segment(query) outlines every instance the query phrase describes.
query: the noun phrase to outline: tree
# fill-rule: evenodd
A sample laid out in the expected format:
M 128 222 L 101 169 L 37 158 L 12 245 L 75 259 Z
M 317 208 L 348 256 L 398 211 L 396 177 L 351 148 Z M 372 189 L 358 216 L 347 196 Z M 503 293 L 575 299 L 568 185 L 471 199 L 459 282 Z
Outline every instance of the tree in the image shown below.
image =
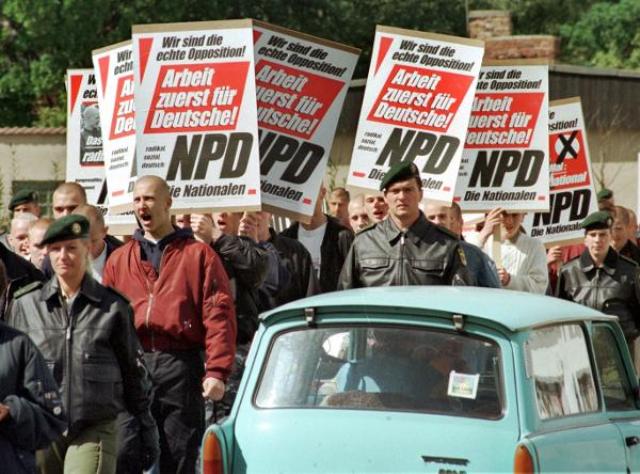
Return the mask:
M 130 38 L 132 24 L 192 21 L 210 19 L 255 18 L 358 47 L 364 50 L 354 77 L 366 77 L 375 25 L 379 24 L 461 35 L 465 32 L 464 4 L 460 1 L 436 0 L 406 0 L 399 9 L 397 2 L 389 0 L 297 0 L 217 0 L 133 0 L 126 2 L 114 0 L 4 0 L 0 5 L 0 125 L 19 125 L 60 126 L 66 122 L 66 96 L 64 88 L 64 76 L 67 69 L 92 67 L 91 50 Z
M 617 3 L 603 2 L 594 4 L 575 24 L 562 26 L 561 35 L 565 41 L 564 50 L 564 57 L 573 63 L 594 66 L 633 69 L 640 69 L 640 13 L 640 2 L 636 0 L 622 0 Z

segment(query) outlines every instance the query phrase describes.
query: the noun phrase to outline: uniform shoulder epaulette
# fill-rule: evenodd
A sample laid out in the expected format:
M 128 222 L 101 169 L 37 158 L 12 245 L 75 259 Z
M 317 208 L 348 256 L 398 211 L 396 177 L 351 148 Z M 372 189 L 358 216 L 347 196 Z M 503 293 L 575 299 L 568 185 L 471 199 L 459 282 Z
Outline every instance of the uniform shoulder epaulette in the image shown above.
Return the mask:
M 579 259 L 581 256 L 581 254 L 580 254 L 573 257 L 568 260 L 562 265 L 568 265 L 566 264 L 572 263 Z
M 368 226 L 360 230 L 355 234 L 356 236 L 361 234 L 372 230 L 375 229 L 378 223 L 373 223 Z
M 129 298 L 119 291 L 113 287 L 107 286 L 106 289 L 117 296 L 122 299 L 128 304 L 130 304 L 130 302 Z
M 13 298 L 16 299 L 33 291 L 42 287 L 43 283 L 40 281 L 35 281 L 17 289 L 13 294 Z

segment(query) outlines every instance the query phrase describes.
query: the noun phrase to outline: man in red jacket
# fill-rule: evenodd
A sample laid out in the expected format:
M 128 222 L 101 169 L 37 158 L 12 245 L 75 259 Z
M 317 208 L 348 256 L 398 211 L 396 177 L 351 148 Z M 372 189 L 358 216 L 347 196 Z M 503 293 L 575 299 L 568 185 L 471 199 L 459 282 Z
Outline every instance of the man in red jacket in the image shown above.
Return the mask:
M 106 264 L 103 277 L 104 284 L 115 288 L 129 298 L 135 313 L 135 325 L 154 384 L 152 410 L 159 429 L 161 451 L 160 472 L 194 472 L 200 440 L 204 431 L 204 397 L 218 401 L 224 396 L 225 382 L 231 371 L 235 352 L 236 318 L 227 275 L 218 257 L 210 247 L 194 239 L 191 230 L 176 229 L 171 223 L 170 210 L 172 202 L 168 185 L 160 177 L 144 176 L 137 181 L 133 191 L 135 213 L 142 226 L 134 235 L 132 240 L 114 252 Z M 121 435 L 123 445 L 119 459 L 119 469 L 135 473 L 136 439 L 129 439 L 126 428 Z M 201 349 L 205 349 L 205 362 L 201 360 Z

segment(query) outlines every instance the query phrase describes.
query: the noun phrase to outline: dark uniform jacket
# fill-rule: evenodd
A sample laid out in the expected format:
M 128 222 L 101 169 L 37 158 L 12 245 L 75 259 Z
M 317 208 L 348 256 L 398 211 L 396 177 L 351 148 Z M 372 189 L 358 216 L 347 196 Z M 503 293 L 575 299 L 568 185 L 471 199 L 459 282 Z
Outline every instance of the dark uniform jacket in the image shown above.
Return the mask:
M 12 326 L 28 334 L 42 353 L 62 391 L 64 405 L 70 425 L 71 432 L 78 431 L 98 421 L 115 419 L 124 399 L 125 407 L 132 415 L 148 418 L 149 398 L 151 385 L 133 324 L 132 310 L 126 299 L 114 291 L 99 284 L 88 273 L 82 281 L 81 288 L 69 307 L 63 302 L 57 277 L 43 284 L 34 284 L 32 288 L 25 288 L 25 294 L 18 293 L 6 316 L 7 322 Z
M 8 287 L 4 293 L 0 296 L 0 317 L 2 312 L 6 307 L 6 305 L 10 302 L 15 291 L 36 281 L 43 281 L 45 277 L 35 266 L 0 243 L 0 260 L 4 265 L 9 283 Z
M 620 256 L 610 247 L 601 269 L 596 267 L 587 249 L 579 256 L 565 264 L 560 271 L 559 297 L 568 300 L 587 306 L 605 313 L 618 316 L 624 333 L 628 341 L 638 335 L 637 320 L 640 314 L 638 268 L 635 263 L 623 256 Z
M 42 356 L 28 336 L 0 322 L 0 403 L 9 406 L 10 416 L 0 423 L 0 471 L 14 474 L 35 472 L 35 450 L 45 448 L 62 434 L 66 426 L 60 395 L 56 384 Z
M 469 277 L 466 266 L 466 258 L 457 238 L 444 229 L 429 222 L 422 213 L 417 221 L 404 233 L 400 231 L 389 217 L 382 221 L 362 231 L 357 235 L 340 275 L 340 289 L 376 286 L 470 284 Z
M 327 224 L 324 236 L 321 245 L 321 259 L 319 279 L 320 290 L 322 293 L 334 291 L 338 288 L 338 284 L 340 273 L 354 238 L 353 232 L 344 226 L 336 219 L 327 215 Z M 299 225 L 301 225 L 297 222 L 283 231 L 281 235 L 293 239 L 298 239 Z

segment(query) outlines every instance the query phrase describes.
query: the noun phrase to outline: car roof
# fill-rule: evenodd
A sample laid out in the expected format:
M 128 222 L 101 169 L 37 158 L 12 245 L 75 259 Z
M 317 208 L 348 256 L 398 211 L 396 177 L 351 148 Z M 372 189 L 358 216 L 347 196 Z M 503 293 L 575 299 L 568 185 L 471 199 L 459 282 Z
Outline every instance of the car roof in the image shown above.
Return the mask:
M 555 323 L 588 320 L 602 320 L 613 321 L 618 319 L 614 316 L 609 316 L 585 306 L 552 297 L 510 290 L 472 287 L 430 286 L 397 286 L 388 287 L 365 288 L 327 293 L 295 301 L 263 314 L 261 318 L 265 321 L 285 312 L 298 312 L 303 313 L 306 308 L 330 308 L 337 309 L 341 308 L 379 310 L 386 308 L 409 309 L 419 309 L 463 315 L 486 320 L 503 326 L 512 331 L 516 331 Z

